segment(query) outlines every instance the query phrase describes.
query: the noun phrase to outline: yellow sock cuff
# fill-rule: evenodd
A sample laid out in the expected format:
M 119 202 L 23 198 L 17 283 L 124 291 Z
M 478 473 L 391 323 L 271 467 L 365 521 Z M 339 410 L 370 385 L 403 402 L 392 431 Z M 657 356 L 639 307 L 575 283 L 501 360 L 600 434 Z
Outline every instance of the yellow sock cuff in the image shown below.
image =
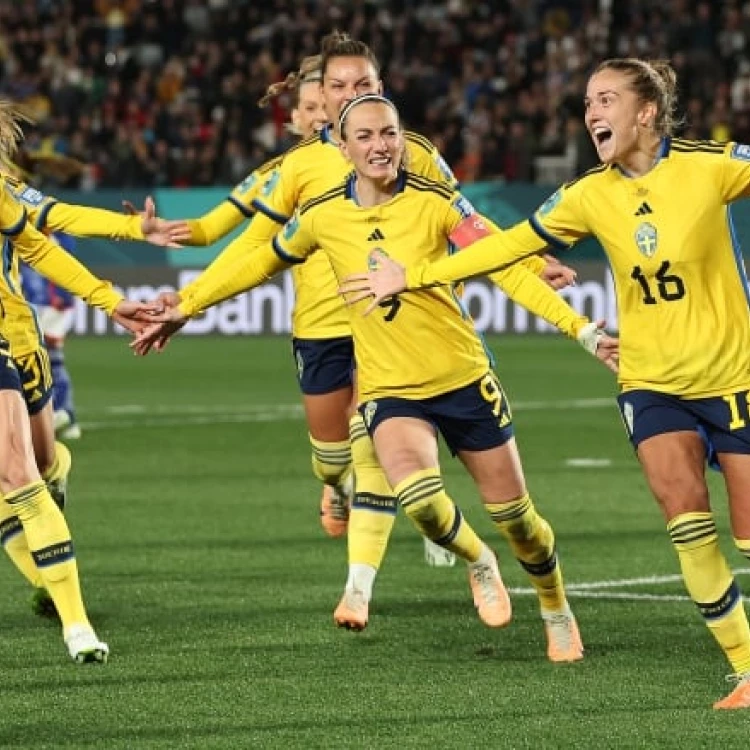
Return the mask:
M 349 427 L 350 431 L 350 441 L 353 445 L 358 440 L 364 438 L 369 439 L 369 435 L 362 417 L 358 412 L 355 412 L 350 419 Z
M 495 523 L 502 523 L 515 521 L 523 517 L 530 510 L 534 510 L 533 503 L 528 493 L 517 499 L 507 503 L 489 503 L 485 504 L 485 508 Z
M 312 452 L 312 468 L 316 477 L 326 484 L 334 486 L 342 482 L 351 469 L 351 449 L 349 440 L 336 442 L 327 442 L 319 441 L 309 436 Z
M 46 483 L 42 480 L 37 480 L 14 490 L 4 496 L 4 501 L 15 508 L 21 507 L 36 499 L 40 494 L 46 490 Z
M 415 472 L 397 484 L 393 489 L 394 494 L 398 498 L 401 505 L 405 508 L 430 496 L 442 492 L 444 489 L 443 481 L 438 469 L 434 468 L 429 468 Z
M 53 464 L 43 473 L 42 478 L 46 483 L 54 482 L 60 479 L 66 478 L 72 468 L 72 457 L 70 452 L 66 445 L 56 440 L 55 445 L 55 458 Z
M 673 543 L 678 550 L 692 550 L 716 542 L 718 537 L 714 520 L 711 512 L 691 512 L 678 515 L 668 523 L 667 528 Z

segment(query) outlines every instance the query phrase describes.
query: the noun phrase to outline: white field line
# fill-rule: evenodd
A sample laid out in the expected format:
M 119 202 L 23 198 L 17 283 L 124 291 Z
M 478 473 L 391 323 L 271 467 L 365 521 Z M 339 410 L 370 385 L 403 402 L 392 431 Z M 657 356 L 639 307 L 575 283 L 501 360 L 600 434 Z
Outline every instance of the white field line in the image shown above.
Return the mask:
M 681 582 L 683 577 L 677 573 L 658 576 L 650 576 L 638 578 L 604 580 L 578 583 L 570 583 L 566 585 L 566 592 L 572 598 L 601 599 L 635 601 L 662 601 L 687 602 L 691 601 L 689 596 L 682 594 L 662 594 L 647 592 L 615 591 L 611 589 L 626 588 L 636 586 L 651 586 L 670 583 Z M 529 588 L 509 588 L 511 594 L 527 596 L 537 595 L 535 589 Z M 734 576 L 750 575 L 750 568 L 740 568 L 733 571 Z
M 80 409 L 84 419 L 80 422 L 83 430 L 121 429 L 166 426 L 247 423 L 292 420 L 302 419 L 304 414 L 302 404 L 212 404 L 208 405 L 180 404 L 168 405 L 122 404 L 96 409 Z M 597 398 L 548 401 L 521 401 L 513 404 L 514 410 L 529 411 L 587 409 L 613 407 L 613 399 Z

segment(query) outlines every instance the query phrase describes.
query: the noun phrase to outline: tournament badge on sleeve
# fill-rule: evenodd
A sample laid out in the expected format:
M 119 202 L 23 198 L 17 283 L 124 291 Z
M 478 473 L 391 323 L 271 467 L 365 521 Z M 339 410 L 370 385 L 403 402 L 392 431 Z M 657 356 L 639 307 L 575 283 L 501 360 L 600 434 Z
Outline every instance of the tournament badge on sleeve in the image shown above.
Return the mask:
M 425 537 L 424 544 L 425 561 L 429 566 L 438 567 L 451 567 L 455 565 L 456 561 L 456 557 L 454 553 L 436 544 Z

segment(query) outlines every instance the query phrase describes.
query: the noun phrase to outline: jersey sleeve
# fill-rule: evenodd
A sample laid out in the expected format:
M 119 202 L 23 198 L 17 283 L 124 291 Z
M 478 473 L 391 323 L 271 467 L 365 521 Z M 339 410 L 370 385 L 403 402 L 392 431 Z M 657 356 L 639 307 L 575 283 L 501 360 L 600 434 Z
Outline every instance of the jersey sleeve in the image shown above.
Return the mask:
M 451 169 L 434 144 L 425 137 L 407 131 L 405 136 L 407 151 L 407 161 L 406 168 L 417 175 L 429 178 L 448 185 L 453 188 L 458 188 L 458 183 Z
M 187 293 L 193 293 L 195 289 L 203 285 L 211 285 L 225 277 L 229 270 L 239 261 L 259 249 L 269 246 L 279 229 L 279 224 L 259 211 L 253 218 L 249 225 L 233 242 L 229 243 L 213 261 L 206 267 L 202 273 L 182 290 Z
M 298 193 L 296 183 L 294 166 L 295 162 L 293 156 L 288 156 L 271 172 L 260 187 L 257 195 L 252 202 L 252 207 L 280 224 L 286 223 L 292 216 L 297 205 Z
M 6 194 L 3 198 L 0 208 L 0 228 L 3 234 L 12 239 L 14 248 L 21 260 L 29 264 L 42 275 L 61 287 L 80 297 L 89 304 L 102 309 L 111 314 L 123 298 L 121 294 L 115 292 L 110 283 L 102 280 L 90 273 L 84 266 L 36 229 L 27 220 L 25 208 Z
M 733 142 L 727 144 L 722 157 L 722 166 L 719 183 L 723 201 L 727 203 L 750 195 L 750 145 Z
M 302 263 L 318 246 L 313 231 L 313 216 L 309 213 L 305 212 L 303 207 L 286 223 L 281 231 L 273 238 L 272 245 L 274 250 L 280 258 L 290 265 Z
M 479 214 L 468 200 L 458 192 L 456 192 L 446 216 L 446 233 L 454 247 L 458 250 L 462 250 L 477 241 L 492 234 L 501 233 L 503 230 L 486 217 Z M 523 265 L 534 274 L 540 275 L 546 266 L 546 262 L 539 255 L 532 255 L 519 261 Z M 490 279 L 494 281 L 491 274 Z

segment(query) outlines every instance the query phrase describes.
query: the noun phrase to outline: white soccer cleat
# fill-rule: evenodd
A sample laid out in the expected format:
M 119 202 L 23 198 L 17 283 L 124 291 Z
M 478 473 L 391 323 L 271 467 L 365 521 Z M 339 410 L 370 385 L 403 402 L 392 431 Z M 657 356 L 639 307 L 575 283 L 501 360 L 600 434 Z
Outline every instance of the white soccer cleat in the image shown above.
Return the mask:
M 438 567 L 451 567 L 455 565 L 456 561 L 456 557 L 454 553 L 447 549 L 436 544 L 431 540 L 424 536 L 424 549 L 425 561 L 429 566 Z
M 67 629 L 64 639 L 70 655 L 74 662 L 78 664 L 91 663 L 106 663 L 109 655 L 109 649 L 107 644 L 99 640 L 91 627 L 84 625 L 73 625 Z

